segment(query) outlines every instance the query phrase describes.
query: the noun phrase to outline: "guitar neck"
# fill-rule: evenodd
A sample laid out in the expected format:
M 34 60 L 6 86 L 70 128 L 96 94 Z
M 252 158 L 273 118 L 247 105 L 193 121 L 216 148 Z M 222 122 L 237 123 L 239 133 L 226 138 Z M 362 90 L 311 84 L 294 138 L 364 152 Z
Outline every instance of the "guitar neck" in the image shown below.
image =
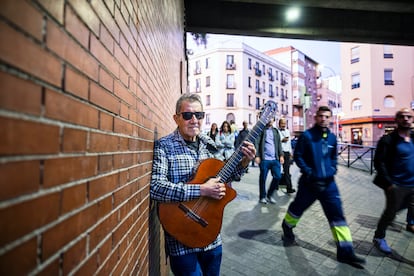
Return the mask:
M 243 154 L 241 150 L 243 143 L 241 143 L 220 171 L 219 171 L 217 177 L 218 175 L 221 179 L 222 184 L 223 183 L 227 183 L 230 179 L 230 177 L 241 160 L 243 156 Z M 259 135 L 263 130 L 266 124 L 262 119 L 259 119 L 259 120 L 253 128 L 249 132 L 247 136 L 243 141 L 247 141 L 252 143 L 254 144 L 256 140 Z

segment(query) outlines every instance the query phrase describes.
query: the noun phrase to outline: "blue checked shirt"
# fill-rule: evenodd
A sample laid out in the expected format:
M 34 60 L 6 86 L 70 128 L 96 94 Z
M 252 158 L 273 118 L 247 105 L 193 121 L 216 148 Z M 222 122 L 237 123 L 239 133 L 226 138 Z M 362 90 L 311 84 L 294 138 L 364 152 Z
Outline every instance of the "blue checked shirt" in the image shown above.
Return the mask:
M 206 135 L 199 134 L 199 146 L 198 151 L 189 148 L 177 129 L 172 133 L 155 142 L 151 184 L 150 187 L 150 193 L 151 199 L 160 202 L 181 202 L 196 199 L 200 197 L 200 185 L 194 184 L 186 184 L 195 173 L 197 166 L 201 160 L 212 158 L 217 150 L 214 141 Z M 177 256 L 214 249 L 222 244 L 220 233 L 215 241 L 204 248 L 191 248 L 184 245 L 179 242 L 165 231 L 166 247 L 167 255 Z M 233 177 L 240 176 L 245 170 L 239 165 L 233 175 Z

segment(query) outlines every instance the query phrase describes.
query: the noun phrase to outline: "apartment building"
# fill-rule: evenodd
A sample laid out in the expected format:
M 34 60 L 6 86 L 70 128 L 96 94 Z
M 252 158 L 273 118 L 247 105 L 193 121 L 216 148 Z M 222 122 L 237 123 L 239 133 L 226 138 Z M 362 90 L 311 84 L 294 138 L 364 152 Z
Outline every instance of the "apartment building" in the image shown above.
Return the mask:
M 401 46 L 347 43 L 341 43 L 341 52 L 342 92 L 342 107 L 343 117 L 340 122 L 342 126 L 342 135 L 343 141 L 370 146 L 375 146 L 380 137 L 394 128 L 394 117 L 396 112 L 403 107 L 414 109 L 414 47 Z
M 292 115 L 293 123 L 292 132 L 298 135 L 313 125 L 314 121 L 313 117 L 319 104 L 318 101 L 317 82 L 318 70 L 318 63 L 301 51 L 291 46 L 285 47 L 270 50 L 265 52 L 265 54 L 274 58 L 290 67 L 292 74 Z
M 289 67 L 245 44 L 238 41 L 228 41 L 219 43 L 192 55 L 189 58 L 189 91 L 200 95 L 203 101 L 206 114 L 203 130 L 208 131 L 212 123 L 217 123 L 219 127 L 224 120 L 234 121 L 240 129 L 244 120 L 248 122 L 250 128 L 254 126 L 258 119 L 257 117 L 261 107 L 269 100 L 276 102 L 277 106 L 276 120 L 282 117 L 287 118 L 289 128 L 292 128 L 291 72 Z
M 343 127 L 338 124 L 342 114 L 342 110 L 341 95 L 338 89 L 340 89 L 340 76 L 335 76 L 327 78 L 323 78 L 321 74 L 318 80 L 317 98 L 318 106 L 328 106 L 332 111 L 332 119 L 329 126 L 330 130 L 338 136 L 341 137 L 340 131 Z

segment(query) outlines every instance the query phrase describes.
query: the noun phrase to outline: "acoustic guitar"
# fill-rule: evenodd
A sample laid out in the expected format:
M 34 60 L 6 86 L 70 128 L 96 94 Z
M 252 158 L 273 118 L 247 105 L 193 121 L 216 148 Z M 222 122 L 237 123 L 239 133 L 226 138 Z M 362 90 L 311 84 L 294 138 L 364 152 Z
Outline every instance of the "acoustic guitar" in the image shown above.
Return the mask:
M 159 218 L 164 230 L 186 246 L 194 248 L 203 247 L 208 245 L 216 239 L 221 229 L 224 209 L 226 205 L 236 197 L 236 191 L 227 184 L 231 177 L 235 169 L 240 162 L 243 156 L 240 145 L 226 162 L 213 158 L 206 159 L 201 161 L 193 178 L 186 184 L 197 184 L 204 183 L 209 179 L 213 177 L 220 177 L 220 182 L 226 184 L 226 193 L 224 197 L 219 200 L 208 197 L 203 197 L 190 201 L 159 204 Z M 256 139 L 263 130 L 270 119 L 274 117 L 278 105 L 272 101 L 268 101 L 261 110 L 259 120 L 244 140 L 254 143 Z

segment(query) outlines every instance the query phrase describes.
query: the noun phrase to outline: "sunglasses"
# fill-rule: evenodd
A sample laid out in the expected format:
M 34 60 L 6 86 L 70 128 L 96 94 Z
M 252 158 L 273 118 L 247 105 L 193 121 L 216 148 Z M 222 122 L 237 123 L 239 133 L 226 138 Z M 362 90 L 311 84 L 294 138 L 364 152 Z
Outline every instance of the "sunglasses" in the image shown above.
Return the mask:
M 181 115 L 183 119 L 187 121 L 187 120 L 191 120 L 193 117 L 194 116 L 199 120 L 204 118 L 205 114 L 205 112 L 180 112 L 182 113 L 178 113 L 177 115 Z
M 397 117 L 400 119 L 404 119 L 406 117 L 409 119 L 413 118 L 412 117 L 412 115 L 398 115 Z

